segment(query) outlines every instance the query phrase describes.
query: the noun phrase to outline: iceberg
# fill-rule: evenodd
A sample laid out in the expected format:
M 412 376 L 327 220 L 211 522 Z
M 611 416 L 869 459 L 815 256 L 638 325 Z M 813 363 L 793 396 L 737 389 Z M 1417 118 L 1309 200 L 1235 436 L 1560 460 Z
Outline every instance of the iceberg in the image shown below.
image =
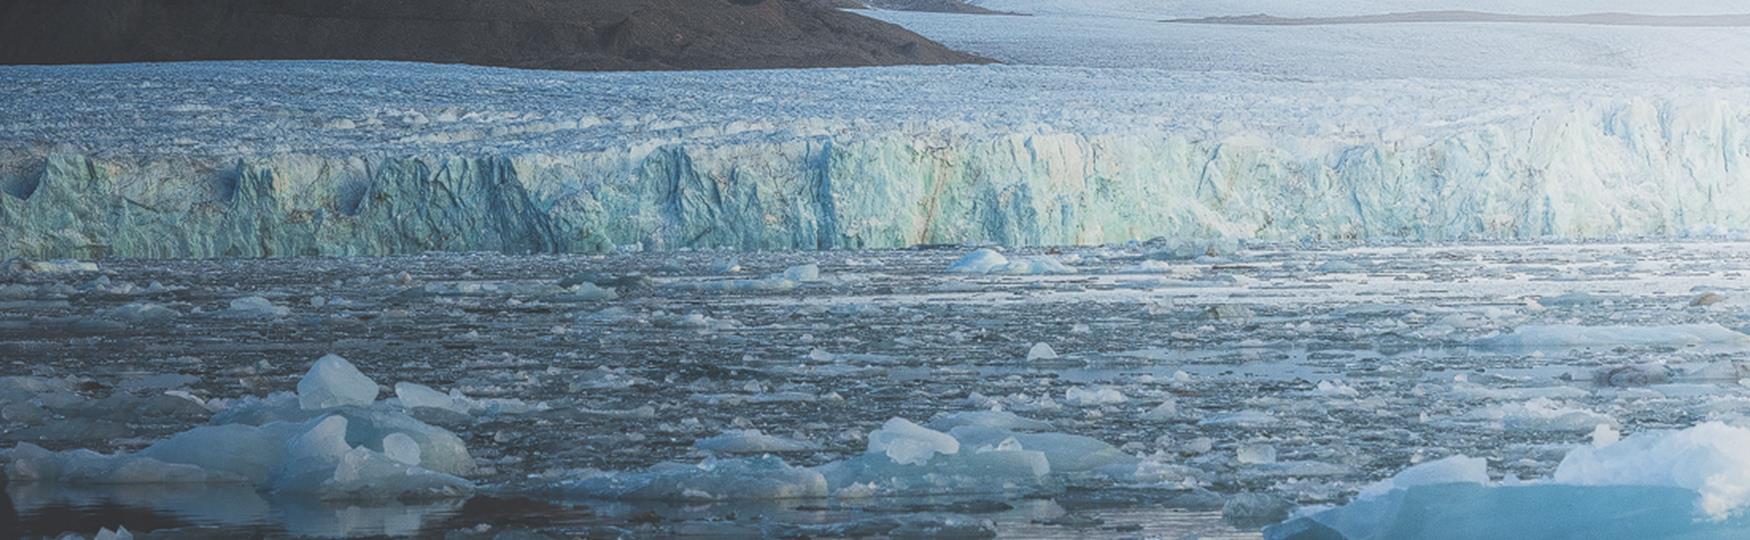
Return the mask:
M 868 435 L 869 447 L 863 454 L 811 468 L 794 466 L 775 456 L 706 460 L 697 464 L 664 463 L 643 471 L 615 472 L 591 470 L 571 472 L 545 489 L 571 497 L 612 499 L 731 500 L 838 497 L 921 496 L 1035 492 L 1059 487 L 1068 479 L 1090 477 L 1112 481 L 1153 484 L 1184 481 L 1183 470 L 1133 457 L 1116 447 L 1093 438 L 1063 433 L 1039 433 L 1011 431 L 1048 428 L 1049 424 L 995 411 L 941 415 L 932 425 L 951 428 L 947 433 L 918 425 L 903 418 L 892 418 Z M 791 443 L 753 432 L 731 432 L 699 441 L 698 447 L 723 453 L 781 451 Z
M 329 354 L 319 359 L 297 384 L 299 405 L 306 410 L 317 410 L 345 406 L 367 406 L 374 402 L 379 390 L 377 384 L 346 360 L 338 355 Z
M 475 486 L 464 478 L 477 468 L 463 441 L 456 435 L 374 402 L 376 386 L 338 355 L 327 355 L 316 362 L 299 386 L 300 392 L 231 402 L 225 414 L 215 415 L 213 425 L 199 426 L 155 442 L 138 452 L 105 454 L 83 449 L 55 452 L 24 442 L 0 453 L 7 479 L 12 483 L 60 485 L 165 484 L 201 485 L 234 484 L 251 486 L 264 493 L 332 500 L 384 500 L 446 498 L 470 493 Z M 56 387 L 52 381 L 10 379 L 20 392 L 52 392 Z
M 1530 325 L 1521 327 L 1508 334 L 1482 339 L 1479 344 L 1486 347 L 1503 349 L 1572 348 L 1627 346 L 1699 346 L 1750 347 L 1750 336 L 1714 323 L 1652 326 L 1605 325 L 1597 326 L 1565 325 Z
M 1355 500 L 1341 507 L 1313 510 L 1265 530 L 1265 538 L 1276 540 L 1429 538 L 1434 539 L 1483 538 L 1737 538 L 1750 533 L 1750 458 L 1741 451 L 1750 441 L 1750 430 L 1712 421 L 1682 430 L 1644 432 L 1613 441 L 1613 437 L 1600 437 L 1595 444 L 1569 450 L 1551 478 L 1543 481 L 1491 483 L 1482 459 L 1457 456 L 1408 468 L 1392 478 L 1365 488 Z

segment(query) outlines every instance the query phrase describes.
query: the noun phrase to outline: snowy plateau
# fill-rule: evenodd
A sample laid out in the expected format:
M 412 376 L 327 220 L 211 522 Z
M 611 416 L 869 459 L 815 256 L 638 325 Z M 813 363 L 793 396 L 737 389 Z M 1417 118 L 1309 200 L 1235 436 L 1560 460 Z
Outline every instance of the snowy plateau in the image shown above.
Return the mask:
M 1002 65 L 645 73 L 574 73 L 386 62 L 275 61 L 0 67 L 0 531 L 48 538 L 423 537 L 466 539 L 706 537 L 769 538 L 1750 538 L 1750 197 L 1750 28 L 1538 23 L 1425 23 L 1268 26 L 1163 21 L 1228 16 L 1327 17 L 1454 9 L 1556 16 L 1615 11 L 1651 16 L 1732 15 L 1729 2 L 1366 0 L 970 0 L 1005 15 L 862 11 Z

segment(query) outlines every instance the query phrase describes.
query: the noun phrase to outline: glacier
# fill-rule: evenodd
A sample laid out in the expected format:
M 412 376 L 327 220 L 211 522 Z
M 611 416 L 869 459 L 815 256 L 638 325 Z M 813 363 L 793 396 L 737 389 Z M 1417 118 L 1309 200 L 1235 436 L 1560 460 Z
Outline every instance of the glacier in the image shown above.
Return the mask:
M 1641 81 L 1286 81 L 1232 76 L 1031 67 L 898 68 L 815 95 L 728 112 L 799 80 L 827 85 L 859 78 L 839 71 L 756 74 L 566 74 L 374 63 L 267 62 L 1 69 L 0 254 L 31 258 L 388 255 L 430 251 L 597 252 L 613 249 L 735 248 L 744 250 L 886 248 L 927 244 L 1090 245 L 1165 237 L 1264 240 L 1466 240 L 1670 236 L 1750 228 L 1750 91 Z M 252 94 L 244 88 L 202 94 L 209 79 L 298 80 L 337 96 L 317 104 L 292 94 Z M 265 104 L 237 111 L 179 100 L 191 94 L 203 100 L 248 99 Z M 932 77 L 936 86 L 993 89 L 994 94 L 972 99 L 941 89 L 912 90 Z M 1111 101 L 1097 112 L 1052 107 L 1100 98 Z M 375 78 L 388 88 L 344 96 L 348 86 Z M 645 104 L 602 94 L 655 92 Z M 62 112 L 55 96 L 80 98 L 81 108 Z M 452 101 L 479 102 L 460 115 Z

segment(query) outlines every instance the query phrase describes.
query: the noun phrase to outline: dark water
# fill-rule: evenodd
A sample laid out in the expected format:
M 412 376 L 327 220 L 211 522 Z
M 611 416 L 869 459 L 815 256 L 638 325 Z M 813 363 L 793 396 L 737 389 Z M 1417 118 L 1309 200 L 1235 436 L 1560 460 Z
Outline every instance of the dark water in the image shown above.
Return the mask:
M 1141 505 L 1104 496 L 1009 500 L 969 498 L 873 499 L 850 505 L 825 501 L 793 501 L 735 504 L 634 503 L 607 501 L 549 502 L 532 498 L 481 496 L 460 500 L 361 505 L 263 497 L 242 486 L 115 486 L 79 488 L 13 485 L 0 500 L 0 528 L 12 538 L 56 537 L 68 532 L 92 535 L 100 528 L 125 527 L 139 538 L 298 538 L 438 537 L 491 538 L 509 531 L 564 537 L 761 537 L 807 535 L 845 536 L 911 522 L 931 523 L 919 515 L 972 525 L 962 535 L 947 529 L 939 537 L 987 537 L 993 532 L 1001 538 L 1156 537 L 1257 538 L 1221 520 L 1218 509 L 1197 510 Z

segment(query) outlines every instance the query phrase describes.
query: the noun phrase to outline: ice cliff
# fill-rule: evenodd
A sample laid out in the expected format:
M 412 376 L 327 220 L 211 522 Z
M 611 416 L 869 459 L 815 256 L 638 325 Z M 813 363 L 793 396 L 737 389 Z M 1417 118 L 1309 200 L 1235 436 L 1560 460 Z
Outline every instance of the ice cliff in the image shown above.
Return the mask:
M 404 142 L 383 142 L 397 127 L 346 129 L 380 119 L 383 96 L 341 100 L 335 111 L 276 112 L 282 126 L 187 131 L 127 124 L 128 104 L 143 107 L 165 85 L 195 86 L 202 70 L 284 70 L 274 64 L 182 67 L 146 94 L 59 119 L 39 100 L 4 115 L 7 149 L 0 174 L 0 254 L 37 258 L 382 255 L 428 251 L 583 252 L 630 246 L 657 249 L 724 247 L 755 249 L 883 248 L 935 243 L 990 242 L 1013 245 L 1088 244 L 1155 238 L 1431 240 L 1659 235 L 1750 228 L 1750 99 L 1741 91 L 1598 88 L 1542 99 L 1536 85 L 1496 88 L 1490 83 L 1278 83 L 1260 88 L 1157 79 L 1112 82 L 1154 85 L 1113 95 L 1099 113 L 1046 112 L 1052 95 L 1025 104 L 1027 115 L 918 96 L 916 112 L 896 112 L 905 98 L 863 93 L 864 104 L 834 96 L 780 110 L 754 126 L 699 128 L 724 116 L 681 110 L 667 133 L 608 133 L 588 122 L 555 123 L 551 111 L 464 131 L 431 132 L 405 127 Z M 1082 90 L 1050 86 L 1087 77 L 1010 73 L 1027 68 L 946 68 L 973 71 L 930 84 L 973 86 L 981 72 L 1049 88 L 1062 103 L 1075 103 Z M 930 71 L 882 72 L 888 92 L 925 79 Z M 658 125 L 666 120 L 633 110 L 620 123 Z M 36 77 L 90 77 L 75 70 L 31 72 Z M 965 113 L 953 124 L 926 121 L 944 111 Z M 106 133 L 104 121 L 118 119 L 118 135 Z M 849 112 L 819 114 L 836 102 Z

